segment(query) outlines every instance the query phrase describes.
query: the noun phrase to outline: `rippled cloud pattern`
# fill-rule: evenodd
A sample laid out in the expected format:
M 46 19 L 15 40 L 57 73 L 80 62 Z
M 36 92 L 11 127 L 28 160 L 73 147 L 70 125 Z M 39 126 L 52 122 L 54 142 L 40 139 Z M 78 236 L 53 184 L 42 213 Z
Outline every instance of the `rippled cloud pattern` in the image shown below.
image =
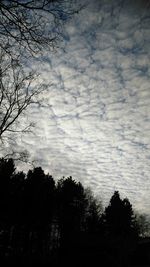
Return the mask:
M 63 46 L 54 54 L 45 54 L 44 63 L 36 62 L 45 80 L 50 80 L 52 84 L 46 97 L 48 103 L 48 107 L 31 108 L 32 119 L 36 122 L 36 134 L 22 139 L 20 145 L 30 151 L 32 159 L 37 159 L 39 164 L 56 178 L 71 175 L 86 186 L 90 186 L 96 195 L 101 197 L 106 204 L 114 190 L 119 190 L 123 197 L 127 196 L 136 209 L 150 213 L 150 1 L 109 1 L 103 0 L 90 3 L 66 25 L 63 37 L 64 41 Z

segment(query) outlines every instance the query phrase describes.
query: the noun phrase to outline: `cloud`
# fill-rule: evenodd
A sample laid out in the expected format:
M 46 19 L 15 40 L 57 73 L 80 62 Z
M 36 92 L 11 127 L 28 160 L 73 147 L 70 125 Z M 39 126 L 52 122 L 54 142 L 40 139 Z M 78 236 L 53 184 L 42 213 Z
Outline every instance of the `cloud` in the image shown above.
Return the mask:
M 64 46 L 55 54 L 45 54 L 44 63 L 38 66 L 44 79 L 53 83 L 45 97 L 48 103 L 47 107 L 38 109 L 34 108 L 30 111 L 31 117 L 36 123 L 36 134 L 21 138 L 20 145 L 27 148 L 31 154 L 31 158 L 39 161 L 37 163 L 57 178 L 70 175 L 79 180 L 86 186 L 90 186 L 97 196 L 101 196 L 106 204 L 114 190 L 119 190 L 122 196 L 128 197 L 135 208 L 150 213 L 150 179 L 149 175 L 150 171 L 149 163 L 150 155 L 150 115 L 150 50 L 149 1 L 127 1 L 102 1 L 92 2 L 69 22 L 64 33 Z

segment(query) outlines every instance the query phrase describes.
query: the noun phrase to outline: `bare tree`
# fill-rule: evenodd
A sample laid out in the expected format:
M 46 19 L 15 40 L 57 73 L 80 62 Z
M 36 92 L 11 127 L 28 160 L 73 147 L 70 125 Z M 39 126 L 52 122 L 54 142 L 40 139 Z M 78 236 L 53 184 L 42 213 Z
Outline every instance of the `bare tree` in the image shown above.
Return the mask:
M 24 126 L 21 119 L 30 105 L 41 105 L 42 101 L 41 95 L 47 87 L 42 80 L 38 82 L 38 75 L 34 72 L 28 72 L 26 68 L 27 64 L 31 65 L 28 60 L 28 56 L 34 56 L 44 51 L 49 48 L 52 49 L 56 47 L 59 39 L 60 39 L 63 25 L 70 17 L 81 9 L 81 5 L 77 4 L 77 0 L 5 0 L 0 0 L 0 140 L 3 141 L 12 134 L 14 139 L 14 134 L 19 132 L 24 133 L 29 131 L 32 125 L 30 123 Z M 17 155 L 18 159 L 18 152 L 12 151 L 7 155 Z
M 6 54 L 2 54 L 0 59 L 1 63 L 0 68 L 0 139 L 8 132 L 26 132 L 30 130 L 31 124 L 28 125 L 23 128 L 21 126 L 22 124 L 20 118 L 31 104 L 39 104 L 39 97 L 46 88 L 46 84 L 38 84 L 36 80 L 38 76 L 34 72 L 30 72 L 26 73 L 26 72 L 23 68 L 20 63 L 18 64 L 17 60 L 10 59 L 10 57 L 7 57 Z
M 23 67 L 20 62 L 22 62 L 22 57 L 29 55 L 34 55 L 44 48 L 53 48 L 56 44 L 57 40 L 61 33 L 60 28 L 63 23 L 73 14 L 79 11 L 81 6 L 77 4 L 76 0 L 2 0 L 0 2 L 0 139 L 7 132 L 16 132 L 16 124 L 19 124 L 19 118 L 28 107 L 30 105 L 36 102 L 36 98 L 46 87 L 42 84 L 38 85 L 35 82 L 36 74 L 32 72 L 26 73 L 25 66 Z M 22 131 L 27 131 L 28 127 L 21 130 Z
M 8 53 L 18 53 L 16 54 L 26 51 L 33 55 L 40 51 L 42 47 L 46 47 L 54 48 L 56 44 L 58 38 L 60 37 L 62 30 L 61 26 L 71 15 L 77 12 L 81 9 L 81 5 L 75 0 L 15 0 L 0 0 L 0 47 Z
M 136 213 L 136 217 L 137 227 L 138 232 L 141 237 L 150 237 L 150 219 L 148 215 L 144 214 L 142 214 Z
M 28 107 L 30 105 L 36 102 L 37 96 L 45 89 L 45 85 L 42 84 L 38 85 L 35 82 L 36 74 L 32 72 L 26 74 L 25 65 L 24 70 L 21 64 L 23 55 L 34 55 L 44 48 L 53 48 L 56 44 L 58 36 L 61 34 L 60 27 L 69 17 L 80 9 L 80 7 L 75 0 L 2 0 L 0 2 L 0 138 L 7 132 L 16 132 L 16 124 L 19 124 L 19 118 Z M 21 130 L 23 131 L 27 131 L 28 127 Z

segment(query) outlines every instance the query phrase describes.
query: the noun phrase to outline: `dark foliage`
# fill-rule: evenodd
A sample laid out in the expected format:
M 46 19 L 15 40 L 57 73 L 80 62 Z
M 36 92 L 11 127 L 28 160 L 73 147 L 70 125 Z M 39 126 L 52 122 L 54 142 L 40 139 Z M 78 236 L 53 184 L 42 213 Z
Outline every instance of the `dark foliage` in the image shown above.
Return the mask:
M 122 200 L 121 199 L 118 191 L 115 191 L 114 194 L 111 199 L 110 202 L 109 206 L 105 209 L 105 220 L 108 233 L 114 235 L 132 235 L 135 229 L 135 218 L 133 213 L 132 206 L 127 198 L 126 198 Z
M 7 264 L 19 264 L 22 266 L 29 266 L 35 264 L 58 266 L 65 264 L 65 266 L 73 266 L 96 265 L 98 260 L 102 266 L 127 266 L 136 264 L 136 252 L 138 251 L 140 262 L 149 263 L 148 253 L 149 249 L 149 241 L 142 239 L 138 236 L 137 225 L 131 204 L 128 199 L 121 199 L 118 191 L 114 193 L 107 208 L 102 213 L 102 207 L 89 190 L 85 190 L 81 183 L 77 182 L 70 177 L 61 179 L 56 184 L 52 176 L 45 174 L 41 167 L 36 168 L 28 171 L 27 175 L 22 172 L 16 172 L 14 163 L 12 159 L 2 159 L 0 161 L 0 260 Z

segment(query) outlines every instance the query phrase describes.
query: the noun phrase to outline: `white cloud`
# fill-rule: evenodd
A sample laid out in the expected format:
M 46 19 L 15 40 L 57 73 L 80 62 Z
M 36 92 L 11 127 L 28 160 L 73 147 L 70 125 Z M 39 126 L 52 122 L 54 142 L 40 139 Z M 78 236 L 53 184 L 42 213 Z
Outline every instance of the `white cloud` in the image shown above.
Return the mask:
M 148 12 L 140 2 L 137 6 L 129 3 L 121 7 L 121 1 L 112 1 L 112 3 L 104 1 L 94 1 L 71 21 L 66 29 L 66 37 L 64 48 L 57 53 L 49 55 L 44 64 L 40 67 L 44 79 L 54 83 L 46 97 L 50 106 L 39 110 L 32 110 L 31 117 L 37 122 L 36 134 L 22 139 L 19 144 L 31 151 L 31 159 L 38 159 L 38 163 L 51 173 L 57 178 L 66 175 L 72 175 L 75 179 L 79 179 L 86 186 L 91 186 L 95 193 L 103 197 L 105 204 L 115 189 L 119 191 L 125 197 L 129 197 L 135 208 L 143 211 L 150 212 L 150 179 L 149 175 L 150 171 L 149 163 L 150 155 L 149 151 L 150 145 L 150 85 L 150 62 L 150 50 L 149 46 L 150 36 L 150 29 L 149 22 L 146 18 Z

